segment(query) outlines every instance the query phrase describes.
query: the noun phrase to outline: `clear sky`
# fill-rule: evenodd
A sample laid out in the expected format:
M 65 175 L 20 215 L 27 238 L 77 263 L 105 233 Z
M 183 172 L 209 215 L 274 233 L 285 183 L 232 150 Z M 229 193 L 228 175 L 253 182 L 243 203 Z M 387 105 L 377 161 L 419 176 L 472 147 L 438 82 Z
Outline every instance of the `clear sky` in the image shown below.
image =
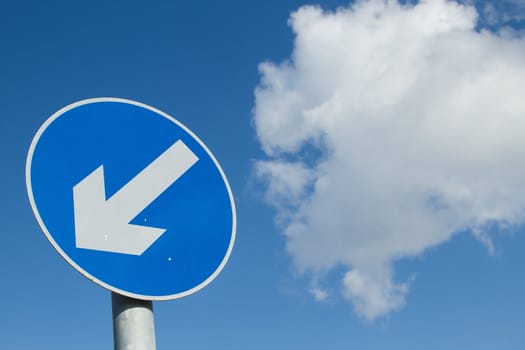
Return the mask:
M 525 4 L 524 0 L 447 2 L 440 0 L 391 2 L 364 1 L 357 5 L 342 1 L 231 1 L 220 2 L 140 1 L 32 1 L 5 3 L 0 14 L 0 125 L 2 253 L 0 259 L 2 317 L 0 331 L 3 349 L 111 349 L 112 343 L 110 292 L 92 283 L 69 266 L 49 244 L 32 213 L 25 186 L 25 162 L 31 140 L 42 123 L 58 109 L 81 99 L 109 96 L 131 99 L 159 108 L 184 123 L 206 143 L 221 164 L 231 184 L 237 206 L 237 239 L 227 267 L 208 287 L 186 298 L 154 303 L 158 349 L 518 349 L 525 341 L 525 279 L 521 270 L 525 263 L 525 191 L 522 183 L 525 176 L 525 105 L 522 91 L 525 84 Z

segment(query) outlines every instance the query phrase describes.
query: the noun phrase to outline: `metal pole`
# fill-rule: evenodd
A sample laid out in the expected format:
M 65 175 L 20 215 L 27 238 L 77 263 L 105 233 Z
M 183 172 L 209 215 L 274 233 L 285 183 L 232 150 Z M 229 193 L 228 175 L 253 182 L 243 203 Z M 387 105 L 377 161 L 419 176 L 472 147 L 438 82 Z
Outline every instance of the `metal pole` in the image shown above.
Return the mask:
M 114 350 L 156 350 L 152 302 L 148 301 L 134 299 L 112 292 L 112 304 L 113 324 L 114 346 Z

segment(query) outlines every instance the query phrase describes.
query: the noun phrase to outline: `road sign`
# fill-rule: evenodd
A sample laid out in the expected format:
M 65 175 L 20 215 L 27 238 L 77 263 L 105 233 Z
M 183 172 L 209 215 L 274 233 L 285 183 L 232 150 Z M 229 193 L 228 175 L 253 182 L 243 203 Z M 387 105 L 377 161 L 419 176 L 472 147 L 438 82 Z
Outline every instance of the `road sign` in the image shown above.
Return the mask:
M 218 162 L 201 140 L 181 123 L 165 113 L 142 103 L 116 98 L 97 98 L 77 102 L 58 111 L 43 124 L 35 136 L 29 150 L 26 167 L 26 181 L 30 202 L 38 222 L 52 245 L 71 266 L 96 283 L 114 292 L 138 299 L 155 300 L 174 299 L 188 295 L 204 287 L 216 277 L 228 260 L 235 239 L 236 219 L 235 205 L 229 184 Z

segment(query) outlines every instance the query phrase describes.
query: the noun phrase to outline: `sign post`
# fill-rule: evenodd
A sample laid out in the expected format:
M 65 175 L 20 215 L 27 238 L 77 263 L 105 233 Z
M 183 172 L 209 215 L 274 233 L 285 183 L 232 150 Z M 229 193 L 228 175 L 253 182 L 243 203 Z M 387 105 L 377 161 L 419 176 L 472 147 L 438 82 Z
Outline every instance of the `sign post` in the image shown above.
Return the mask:
M 26 166 L 26 182 L 30 203 L 37 220 L 47 238 L 60 255 L 74 268 L 90 280 L 112 292 L 115 344 L 115 349 L 139 349 L 150 350 L 155 348 L 152 305 L 151 301 L 175 299 L 189 295 L 205 287 L 220 273 L 229 258 L 235 240 L 236 222 L 236 211 L 230 186 L 220 165 L 208 148 L 195 134 L 178 121 L 162 111 L 138 102 L 115 98 L 96 98 L 77 102 L 63 108 L 51 116 L 38 130 L 29 149 Z
M 155 350 L 156 348 L 154 325 L 153 308 L 151 301 L 140 300 L 131 298 L 112 292 L 112 308 L 113 322 L 114 350 Z

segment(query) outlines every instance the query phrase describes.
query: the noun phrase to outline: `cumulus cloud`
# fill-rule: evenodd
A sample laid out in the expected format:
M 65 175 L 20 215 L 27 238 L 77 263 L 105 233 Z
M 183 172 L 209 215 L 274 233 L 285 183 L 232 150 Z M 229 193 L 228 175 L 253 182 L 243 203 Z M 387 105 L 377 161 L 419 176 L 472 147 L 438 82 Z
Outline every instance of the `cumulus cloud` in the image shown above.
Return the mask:
M 397 279 L 393 264 L 401 258 L 420 255 L 429 248 L 441 244 L 457 233 L 469 231 L 492 248 L 489 229 L 500 226 L 510 227 L 525 221 L 525 97 L 525 39 L 516 33 L 501 34 L 477 29 L 478 14 L 474 6 L 443 0 L 428 0 L 404 5 L 392 0 L 363 1 L 335 11 L 325 11 L 315 6 L 302 7 L 291 15 L 289 23 L 295 34 L 294 50 L 289 60 L 279 63 L 265 62 L 260 65 L 261 80 L 255 91 L 254 125 L 259 142 L 267 157 L 255 163 L 256 172 L 266 183 L 266 198 L 276 209 L 279 226 L 286 237 L 288 251 L 297 270 L 312 276 L 311 293 L 319 300 L 327 299 L 322 277 L 332 271 L 347 270 L 340 278 L 341 294 L 353 303 L 355 312 L 365 319 L 372 320 L 404 307 L 411 282 Z

